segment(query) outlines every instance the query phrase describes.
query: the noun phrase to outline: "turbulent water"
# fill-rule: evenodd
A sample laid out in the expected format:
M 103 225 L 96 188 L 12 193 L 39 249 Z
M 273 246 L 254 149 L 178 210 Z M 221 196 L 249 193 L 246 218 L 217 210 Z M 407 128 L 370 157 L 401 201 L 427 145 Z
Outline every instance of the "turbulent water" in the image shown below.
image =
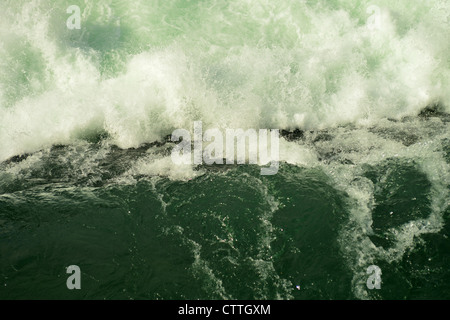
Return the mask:
M 450 129 L 450 2 L 446 0 L 411 1 L 295 0 L 153 0 L 106 0 L 92 1 L 2 0 L 0 4 L 0 299 L 46 298 L 121 299 L 450 299 Z M 276 175 L 262 177 L 259 165 L 175 165 L 170 156 L 174 144 L 166 139 L 177 128 L 192 130 L 194 121 L 202 121 L 204 128 L 281 129 L 280 168 Z M 67 266 L 78 265 L 81 270 L 81 290 L 67 290 Z M 367 268 L 374 264 L 381 269 L 381 289 L 369 289 Z M 81 29 L 69 29 L 67 8 L 72 5 L 80 7 Z

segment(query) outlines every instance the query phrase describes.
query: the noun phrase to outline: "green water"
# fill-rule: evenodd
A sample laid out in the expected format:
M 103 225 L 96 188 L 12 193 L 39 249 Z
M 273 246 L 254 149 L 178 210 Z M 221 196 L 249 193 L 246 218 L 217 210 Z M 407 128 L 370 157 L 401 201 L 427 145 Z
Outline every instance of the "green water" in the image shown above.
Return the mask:
M 450 299 L 450 168 L 449 91 L 450 80 L 449 1 L 441 1 L 297 1 L 192 1 L 36 1 L 3 1 L 0 5 L 0 299 Z M 280 167 L 277 175 L 261 176 L 259 165 L 175 165 L 170 156 L 174 144 L 165 138 L 178 128 L 192 130 L 194 121 L 201 121 L 206 128 L 301 129 L 280 138 Z M 68 290 L 66 267 L 77 264 L 81 270 L 81 290 Z M 70 4 L 81 8 L 81 30 L 69 30 L 66 26 Z M 381 269 L 381 289 L 368 289 L 366 269 L 373 264 Z

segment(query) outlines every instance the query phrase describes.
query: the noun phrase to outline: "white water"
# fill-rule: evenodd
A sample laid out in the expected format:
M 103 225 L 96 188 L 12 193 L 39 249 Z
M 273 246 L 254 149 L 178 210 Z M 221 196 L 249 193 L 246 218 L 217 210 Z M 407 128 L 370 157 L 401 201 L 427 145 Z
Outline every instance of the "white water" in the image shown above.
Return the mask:
M 38 166 L 46 149 L 56 144 L 70 144 L 73 149 L 63 160 L 74 164 L 80 177 L 99 173 L 98 162 L 106 156 L 113 144 L 123 148 L 137 147 L 142 143 L 160 140 L 177 128 L 192 129 L 193 122 L 201 120 L 205 128 L 304 129 L 306 137 L 303 141 L 289 142 L 281 139 L 280 160 L 300 166 L 321 167 L 337 188 L 348 193 L 350 209 L 348 221 L 342 228 L 339 239 L 343 257 L 353 274 L 353 295 L 362 299 L 371 297 L 365 286 L 365 267 L 378 261 L 393 262 L 401 260 L 407 250 L 415 247 L 421 234 L 439 232 L 443 225 L 443 215 L 449 199 L 450 170 L 441 147 L 449 140 L 448 124 L 438 119 L 395 122 L 386 120 L 416 115 L 428 105 L 438 105 L 443 112 L 450 112 L 450 1 L 444 1 L 319 1 L 210 1 L 206 3 L 167 1 L 88 1 L 79 4 L 83 12 L 82 31 L 66 30 L 66 2 L 36 1 L 8 1 L 0 4 L 0 162 L 12 156 L 27 153 L 36 153 L 19 164 L 11 164 L 0 177 L 5 181 L 31 176 L 27 169 Z M 412 221 L 388 231 L 394 236 L 394 246 L 387 249 L 375 246 L 369 237 L 372 233 L 373 182 L 362 177 L 363 166 L 383 163 L 388 158 L 415 161 L 432 185 L 430 193 L 431 213 L 429 217 Z M 175 166 L 169 157 L 150 150 L 116 180 L 127 183 L 137 175 L 162 175 L 177 180 L 189 179 L 204 173 L 189 166 Z M 195 267 L 200 273 L 210 275 L 220 297 L 226 298 L 227 294 L 206 261 L 201 260 L 199 243 L 184 239 L 196 254 Z M 266 215 L 260 250 L 262 256 L 272 240 L 270 220 L 277 206 Z M 263 278 L 274 277 L 281 288 L 286 285 L 276 274 L 270 261 L 254 259 L 255 268 L 267 271 Z M 104 148 L 97 152 L 90 152 L 82 140 L 105 133 Z M 320 129 L 326 129 L 333 139 L 313 142 Z M 401 138 L 416 135 L 417 142 L 405 147 Z M 332 154 L 332 159 L 319 160 L 322 154 Z M 290 297 L 283 288 L 280 298 Z M 375 4 L 379 11 L 367 10 Z M 265 194 L 271 205 L 272 195 Z
M 349 123 L 367 125 L 385 118 L 399 119 L 407 115 L 415 115 L 428 105 L 439 104 L 443 111 L 450 111 L 450 60 L 449 21 L 450 3 L 446 1 L 397 2 L 379 1 L 376 12 L 370 9 L 371 2 L 335 1 L 278 1 L 277 5 L 268 1 L 241 1 L 180 4 L 175 1 L 136 2 L 132 3 L 99 1 L 80 4 L 82 12 L 82 30 L 67 30 L 65 22 L 68 16 L 64 2 L 54 6 L 48 0 L 5 2 L 0 7 L 0 161 L 15 155 L 39 150 L 55 144 L 68 144 L 91 135 L 107 133 L 111 142 L 123 148 L 136 147 L 142 143 L 161 139 L 177 128 L 191 128 L 194 120 L 202 120 L 206 127 L 231 128 L 286 128 L 321 129 Z

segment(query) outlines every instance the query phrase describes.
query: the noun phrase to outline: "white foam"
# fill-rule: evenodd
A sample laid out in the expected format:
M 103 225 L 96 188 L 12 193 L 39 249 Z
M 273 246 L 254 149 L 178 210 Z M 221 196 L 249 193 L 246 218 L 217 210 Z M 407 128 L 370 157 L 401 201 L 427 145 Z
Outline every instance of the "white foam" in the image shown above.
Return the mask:
M 42 0 L 5 9 L 1 24 L 0 59 L 7 57 L 14 59 L 13 52 L 21 44 L 5 40 L 17 38 L 26 44 L 21 50 L 32 50 L 41 68 L 29 79 L 15 85 L 27 88 L 16 92 L 16 96 L 10 99 L 11 89 L 8 85 L 21 69 L 14 70 L 0 78 L 0 161 L 16 154 L 35 151 L 56 143 L 69 143 L 82 137 L 84 131 L 107 131 L 113 143 L 123 148 L 135 147 L 142 143 L 161 139 L 176 128 L 186 128 L 199 119 L 211 127 L 224 128 L 284 129 L 298 127 L 305 129 L 331 128 L 345 123 L 368 124 L 390 117 L 398 119 L 406 115 L 414 115 L 428 105 L 439 102 L 445 111 L 450 111 L 450 68 L 447 57 L 450 50 L 445 12 L 449 12 L 449 3 L 436 0 L 419 5 L 418 10 L 408 10 L 408 0 L 393 4 L 386 2 L 380 3 L 379 29 L 368 29 L 366 10 L 370 3 L 362 1 L 356 9 L 343 3 L 340 9 L 322 3 L 319 7 L 288 0 L 280 7 L 260 2 L 257 12 L 253 3 L 231 2 L 223 12 L 204 3 L 196 8 L 198 15 L 217 35 L 207 34 L 208 28 L 188 30 L 185 37 L 175 38 L 162 47 L 146 47 L 151 38 L 138 28 L 134 30 L 136 17 L 132 19 L 121 7 L 91 4 L 82 12 L 88 28 L 80 34 L 81 44 L 96 31 L 92 19 L 106 23 L 116 16 L 123 15 L 119 25 L 124 28 L 131 27 L 129 36 L 142 37 L 141 51 L 130 55 L 119 54 L 125 67 L 123 72 L 105 77 L 100 64 L 104 52 L 97 48 L 70 46 L 69 33 L 58 26 L 64 17 L 57 14 L 48 1 Z M 247 13 L 246 20 L 256 31 L 238 32 L 242 13 Z M 229 22 L 229 34 L 212 20 L 221 15 Z M 131 11 L 154 17 L 139 1 Z M 176 22 L 192 29 L 192 24 L 178 16 Z M 163 6 L 154 9 L 161 13 L 172 5 L 168 2 Z M 173 21 L 156 29 L 162 31 L 175 25 Z M 31 76 L 31 71 L 24 66 L 24 73 Z M 204 42 L 198 42 L 196 37 L 205 38 Z M 278 17 L 271 22 L 269 16 Z
M 362 299 L 367 299 L 374 297 L 366 287 L 367 276 L 365 271 L 368 266 L 382 262 L 392 263 L 403 259 L 406 252 L 414 248 L 420 241 L 423 234 L 440 232 L 444 224 L 443 215 L 448 205 L 450 177 L 450 168 L 442 152 L 442 141 L 449 138 L 448 125 L 438 120 L 434 121 L 430 120 L 422 122 L 415 120 L 411 122 L 401 123 L 381 122 L 379 127 L 367 129 L 363 128 L 349 130 L 342 128 L 328 133 L 333 137 L 332 141 L 317 141 L 316 145 L 320 153 L 325 153 L 333 151 L 332 158 L 322 164 L 322 168 L 332 180 L 335 187 L 344 191 L 348 194 L 349 218 L 343 226 L 339 236 L 342 253 L 354 275 L 352 282 L 353 291 L 356 297 Z M 375 204 L 373 182 L 363 175 L 365 165 L 380 165 L 388 159 L 398 159 L 405 162 L 416 163 L 417 169 L 424 173 L 431 184 L 431 189 L 428 195 L 431 201 L 430 214 L 427 218 L 413 219 L 399 226 L 393 227 L 387 231 L 392 237 L 393 245 L 387 248 L 376 246 L 368 236 L 373 235 L 372 224 L 372 210 Z M 408 134 L 415 134 L 418 140 L 408 147 L 394 138 L 404 137 Z M 342 160 L 350 160 L 353 164 L 342 164 Z M 396 135 L 394 131 L 398 131 L 401 135 Z

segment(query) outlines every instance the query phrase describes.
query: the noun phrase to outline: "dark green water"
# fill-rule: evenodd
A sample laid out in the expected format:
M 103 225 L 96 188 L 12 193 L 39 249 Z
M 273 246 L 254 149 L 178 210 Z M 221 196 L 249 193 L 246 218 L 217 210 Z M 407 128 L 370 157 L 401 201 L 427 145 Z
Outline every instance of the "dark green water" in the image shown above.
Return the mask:
M 283 163 L 275 176 L 261 176 L 259 167 L 250 165 L 216 166 L 197 167 L 201 175 L 189 180 L 178 181 L 159 176 L 130 175 L 123 181 L 124 171 L 139 159 L 148 156 L 147 148 L 124 150 L 110 148 L 103 154 L 105 147 L 98 144 L 85 144 L 77 147 L 61 146 L 30 156 L 24 160 L 3 164 L 0 203 L 1 298 L 20 299 L 24 298 L 143 299 L 331 299 L 371 298 L 376 299 L 446 299 L 450 297 L 450 271 L 448 267 L 450 254 L 448 195 L 433 192 L 448 192 L 448 184 L 440 190 L 437 181 L 443 172 L 425 171 L 420 158 L 389 157 L 374 164 L 351 164 L 342 160 L 344 151 L 330 154 L 324 149 L 338 144 L 330 131 L 328 141 L 318 139 L 319 135 L 312 133 L 295 143 L 315 145 L 325 157 L 314 168 Z M 370 291 L 366 287 L 366 268 L 373 263 L 382 269 L 382 289 Z M 73 263 L 81 268 L 82 290 L 67 290 L 65 268 Z M 356 203 L 370 190 L 370 202 Z M 340 180 L 347 179 L 345 189 L 333 177 L 336 173 Z M 448 167 L 448 151 L 442 166 Z M 363 229 L 366 222 L 372 226 L 370 231 Z M 80 173 L 82 167 L 88 167 L 90 172 Z M 364 217 L 369 207 L 370 215 Z
M 450 299 L 450 169 L 449 90 L 450 80 L 449 1 L 379 1 L 374 9 L 371 1 L 220 1 L 37 1 L 3 1 L 0 5 L 0 299 Z M 176 166 L 169 157 L 174 144 L 164 139 L 178 128 L 192 129 L 193 121 L 202 121 L 205 128 L 246 128 L 291 130 L 280 139 L 280 169 L 276 175 L 262 176 L 258 165 Z M 77 264 L 81 270 L 81 290 L 68 290 L 66 267 Z M 68 30 L 66 8 L 73 4 L 81 8 L 81 30 Z M 366 269 L 373 264 L 381 269 L 381 289 L 368 289 Z

